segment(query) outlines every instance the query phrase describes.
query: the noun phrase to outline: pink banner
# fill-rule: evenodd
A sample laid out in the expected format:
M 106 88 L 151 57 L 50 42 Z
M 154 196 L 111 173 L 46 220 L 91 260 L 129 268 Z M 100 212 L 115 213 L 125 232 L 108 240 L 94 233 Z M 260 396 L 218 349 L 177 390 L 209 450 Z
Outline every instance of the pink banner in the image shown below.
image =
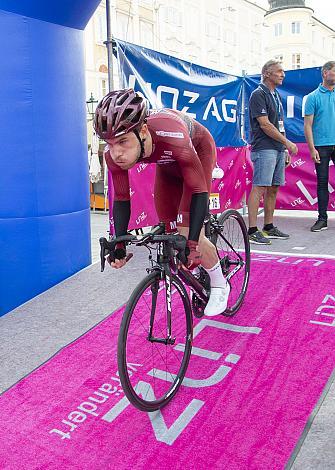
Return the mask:
M 212 193 L 220 196 L 213 196 L 213 212 L 221 212 L 228 208 L 238 208 L 242 207 L 242 201 L 246 187 L 245 173 L 246 167 L 246 147 L 238 148 L 222 147 L 217 149 L 217 164 L 224 172 L 222 179 L 214 179 Z M 140 163 L 130 171 L 131 203 L 131 217 L 129 228 L 134 229 L 154 225 L 158 222 L 153 200 L 153 188 L 155 173 L 155 164 Z M 109 207 L 112 207 L 113 201 L 113 183 L 109 173 Z M 111 217 L 111 231 L 113 234 L 113 222 Z
M 281 188 L 278 194 L 276 207 L 277 209 L 310 210 L 317 210 L 317 181 L 315 173 L 315 166 L 310 156 L 307 144 L 303 143 L 298 144 L 298 155 L 292 157 L 291 165 L 286 170 L 286 182 L 285 186 Z M 247 192 L 250 192 L 252 184 L 252 164 L 250 161 L 250 150 L 247 148 L 246 179 Z M 330 199 L 329 202 L 329 210 L 335 210 L 335 189 L 329 184 Z M 329 181 L 335 181 L 335 170 L 332 162 L 329 171 Z

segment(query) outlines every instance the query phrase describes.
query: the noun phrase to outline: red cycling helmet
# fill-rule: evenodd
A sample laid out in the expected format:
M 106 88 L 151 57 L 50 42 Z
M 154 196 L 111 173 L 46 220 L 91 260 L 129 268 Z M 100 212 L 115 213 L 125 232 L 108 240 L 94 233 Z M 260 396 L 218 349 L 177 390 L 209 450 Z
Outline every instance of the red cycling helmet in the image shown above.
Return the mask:
M 144 98 L 139 95 L 132 89 L 123 89 L 110 92 L 100 101 L 95 111 L 94 124 L 94 128 L 98 136 L 104 140 L 113 138 L 120 135 L 133 131 L 138 131 L 144 122 L 147 115 L 147 108 Z

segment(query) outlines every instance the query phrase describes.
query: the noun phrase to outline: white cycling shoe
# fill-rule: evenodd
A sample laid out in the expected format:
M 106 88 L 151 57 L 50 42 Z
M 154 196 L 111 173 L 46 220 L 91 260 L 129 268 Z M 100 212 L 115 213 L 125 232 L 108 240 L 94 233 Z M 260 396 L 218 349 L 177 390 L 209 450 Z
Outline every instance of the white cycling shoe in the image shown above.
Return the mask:
M 230 292 L 230 286 L 228 282 L 225 287 L 215 287 L 211 288 L 210 296 L 207 304 L 204 311 L 204 316 L 214 316 L 218 315 L 222 313 L 226 310 L 229 296 Z

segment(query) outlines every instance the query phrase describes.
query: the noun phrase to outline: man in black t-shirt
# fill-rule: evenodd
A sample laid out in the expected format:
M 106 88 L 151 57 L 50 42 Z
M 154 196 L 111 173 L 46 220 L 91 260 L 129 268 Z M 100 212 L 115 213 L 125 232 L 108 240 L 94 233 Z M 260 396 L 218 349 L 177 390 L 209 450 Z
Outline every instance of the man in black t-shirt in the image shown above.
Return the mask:
M 282 84 L 285 74 L 280 62 L 271 60 L 262 67 L 262 81 L 258 88 L 251 94 L 249 105 L 249 115 L 252 139 L 251 144 L 251 159 L 253 163 L 253 186 L 248 199 L 249 227 L 249 239 L 251 243 L 267 245 L 271 243 L 270 239 L 286 239 L 290 237 L 273 225 L 273 217 L 277 195 L 279 187 L 285 184 L 285 165 L 290 164 L 290 154 L 295 155 L 298 151 L 297 146 L 285 137 L 284 120 L 284 114 L 281 99 L 276 87 Z M 257 229 L 257 215 L 261 199 L 264 194 L 264 223 L 263 232 Z

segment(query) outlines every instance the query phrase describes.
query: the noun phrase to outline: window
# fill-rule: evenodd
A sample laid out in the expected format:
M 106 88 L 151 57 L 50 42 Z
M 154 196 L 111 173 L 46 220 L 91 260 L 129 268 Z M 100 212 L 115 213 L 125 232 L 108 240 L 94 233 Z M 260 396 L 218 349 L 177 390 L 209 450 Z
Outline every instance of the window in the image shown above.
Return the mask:
M 180 13 L 176 8 L 172 7 L 165 7 L 165 21 L 176 26 L 181 26 L 182 24 L 181 14 Z
M 291 23 L 291 30 L 292 34 L 300 34 L 300 27 L 301 23 L 296 21 Z
M 107 35 L 106 18 L 104 13 L 98 13 L 96 17 L 95 28 L 96 43 L 102 44 L 107 39 Z
M 275 55 L 274 58 L 274 60 L 278 61 L 282 63 L 283 61 L 283 55 L 281 54 L 277 55 Z
M 301 67 L 301 54 L 299 53 L 295 53 L 297 54 L 292 54 L 292 69 L 300 69 Z
M 192 41 L 197 42 L 199 41 L 199 32 L 201 27 L 200 22 L 199 9 L 196 8 L 191 5 L 185 5 L 185 6 L 188 13 L 186 16 L 185 21 L 186 37 Z
M 206 23 L 206 35 L 212 38 L 217 39 L 219 40 L 221 36 L 221 30 L 220 25 L 213 21 L 208 21 L 208 23 Z
M 215 65 L 220 63 L 220 54 L 218 52 L 214 51 L 210 51 L 208 54 L 208 58 L 209 62 L 215 64 Z
M 108 86 L 107 79 L 101 79 L 100 82 L 100 96 L 103 97 L 107 94 L 108 90 Z
M 274 25 L 274 32 L 275 36 L 279 36 L 282 35 L 282 23 L 278 23 Z
M 224 31 L 224 41 L 229 44 L 235 46 L 237 38 L 236 33 L 229 29 Z
M 123 13 L 119 12 L 117 12 L 116 16 L 117 34 L 117 38 L 123 40 L 130 42 L 132 42 L 133 38 L 133 21 L 132 17 Z
M 140 20 L 140 33 L 141 45 L 145 47 L 152 48 L 153 48 L 154 42 L 154 25 L 151 23 L 146 21 Z

